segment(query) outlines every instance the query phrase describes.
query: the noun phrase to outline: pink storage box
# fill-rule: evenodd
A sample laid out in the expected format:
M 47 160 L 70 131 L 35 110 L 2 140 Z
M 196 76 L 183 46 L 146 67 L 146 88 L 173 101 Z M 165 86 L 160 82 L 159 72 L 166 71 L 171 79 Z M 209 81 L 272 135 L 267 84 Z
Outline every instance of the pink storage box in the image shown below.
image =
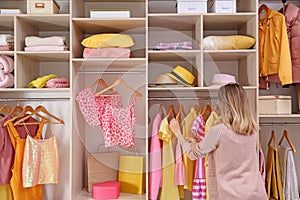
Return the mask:
M 106 182 L 93 184 L 92 187 L 92 198 L 97 199 L 117 199 L 120 195 L 120 182 L 116 181 L 108 181 Z

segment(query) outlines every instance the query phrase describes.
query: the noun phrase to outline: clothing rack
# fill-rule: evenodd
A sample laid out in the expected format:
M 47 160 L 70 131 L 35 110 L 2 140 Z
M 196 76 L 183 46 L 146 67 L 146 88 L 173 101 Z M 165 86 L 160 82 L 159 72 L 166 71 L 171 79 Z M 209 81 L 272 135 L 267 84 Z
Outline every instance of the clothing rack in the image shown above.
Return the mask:
M 0 98 L 0 102 L 24 102 L 37 101 L 41 101 L 41 102 L 45 100 L 48 101 L 66 100 L 69 100 L 69 98 Z
M 126 74 L 124 73 L 129 74 L 144 74 L 147 72 L 143 71 L 78 71 L 79 74 Z
M 152 97 L 148 98 L 149 100 L 150 101 L 166 101 L 181 100 L 209 100 L 218 99 L 218 97 Z

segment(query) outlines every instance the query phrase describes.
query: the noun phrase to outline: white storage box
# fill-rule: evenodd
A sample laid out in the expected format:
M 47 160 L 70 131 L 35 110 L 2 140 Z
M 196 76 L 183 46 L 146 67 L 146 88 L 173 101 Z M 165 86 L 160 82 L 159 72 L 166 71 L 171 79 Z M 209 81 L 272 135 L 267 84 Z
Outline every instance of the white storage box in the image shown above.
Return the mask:
M 90 10 L 90 18 L 106 18 L 104 19 L 111 18 L 130 18 L 130 11 L 104 11 L 94 10 Z
M 276 95 L 272 96 L 259 96 L 259 105 L 258 110 L 259 108 L 259 114 L 265 115 L 280 114 L 290 114 L 292 113 L 291 96 L 281 96 Z
M 236 0 L 209 0 L 208 3 L 208 12 L 213 13 L 236 13 Z
M 27 14 L 58 14 L 60 9 L 60 7 L 56 0 L 27 0 Z
M 207 0 L 178 0 L 177 3 L 177 13 L 207 13 Z

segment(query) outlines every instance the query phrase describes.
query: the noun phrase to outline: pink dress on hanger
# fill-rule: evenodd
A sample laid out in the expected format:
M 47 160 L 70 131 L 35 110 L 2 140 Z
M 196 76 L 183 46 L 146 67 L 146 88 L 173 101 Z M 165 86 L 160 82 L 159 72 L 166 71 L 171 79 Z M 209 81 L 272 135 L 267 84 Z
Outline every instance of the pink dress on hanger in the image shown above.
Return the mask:
M 118 96 L 112 96 L 113 99 L 117 98 L 117 102 L 115 102 L 111 99 L 111 103 L 107 104 L 105 102 L 105 96 L 100 95 L 99 97 L 98 95 L 96 101 L 98 112 L 104 112 L 99 120 L 102 126 L 104 136 L 105 140 L 105 147 L 114 146 L 135 147 L 135 125 L 136 119 L 134 113 L 134 109 L 137 97 L 135 96 L 131 104 L 125 107 L 119 107 L 118 100 Z
M 206 176 L 205 161 L 205 157 L 201 157 L 203 158 L 198 158 L 196 162 L 196 166 L 195 177 L 193 183 L 193 187 L 192 194 L 193 200 L 206 200 Z M 191 129 L 192 131 L 199 140 L 203 140 L 205 136 L 205 122 L 202 116 L 200 114 L 195 120 L 193 124 Z
M 150 163 L 149 184 L 149 198 L 155 200 L 158 198 L 159 189 L 162 185 L 162 172 L 161 151 L 161 145 L 160 140 L 158 134 L 162 117 L 160 113 L 158 113 L 155 118 L 152 125 L 152 135 L 151 139 L 150 156 Z
M 181 146 L 179 141 L 178 140 L 176 147 L 176 151 L 175 155 L 176 157 L 175 169 L 174 184 L 180 186 L 182 186 L 186 184 L 186 176 L 185 167 L 182 158 L 182 151 Z

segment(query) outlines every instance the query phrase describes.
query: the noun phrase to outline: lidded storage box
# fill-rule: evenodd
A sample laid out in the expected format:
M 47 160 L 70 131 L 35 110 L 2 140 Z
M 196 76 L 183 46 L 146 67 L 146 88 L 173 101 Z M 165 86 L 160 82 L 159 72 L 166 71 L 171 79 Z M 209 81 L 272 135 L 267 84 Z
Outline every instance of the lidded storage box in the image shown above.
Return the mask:
M 177 0 L 177 13 L 207 13 L 207 0 Z
M 106 182 L 93 184 L 92 187 L 92 198 L 95 199 L 117 199 L 120 195 L 120 182 L 116 181 L 108 181 Z
M 208 3 L 208 12 L 213 13 L 236 13 L 236 0 L 209 0 Z
M 259 96 L 259 114 L 267 115 L 276 114 L 291 114 L 292 112 L 291 100 L 291 96 L 283 96 L 276 95 L 272 96 Z
M 56 0 L 27 0 L 27 14 L 57 14 L 59 13 L 60 7 Z

